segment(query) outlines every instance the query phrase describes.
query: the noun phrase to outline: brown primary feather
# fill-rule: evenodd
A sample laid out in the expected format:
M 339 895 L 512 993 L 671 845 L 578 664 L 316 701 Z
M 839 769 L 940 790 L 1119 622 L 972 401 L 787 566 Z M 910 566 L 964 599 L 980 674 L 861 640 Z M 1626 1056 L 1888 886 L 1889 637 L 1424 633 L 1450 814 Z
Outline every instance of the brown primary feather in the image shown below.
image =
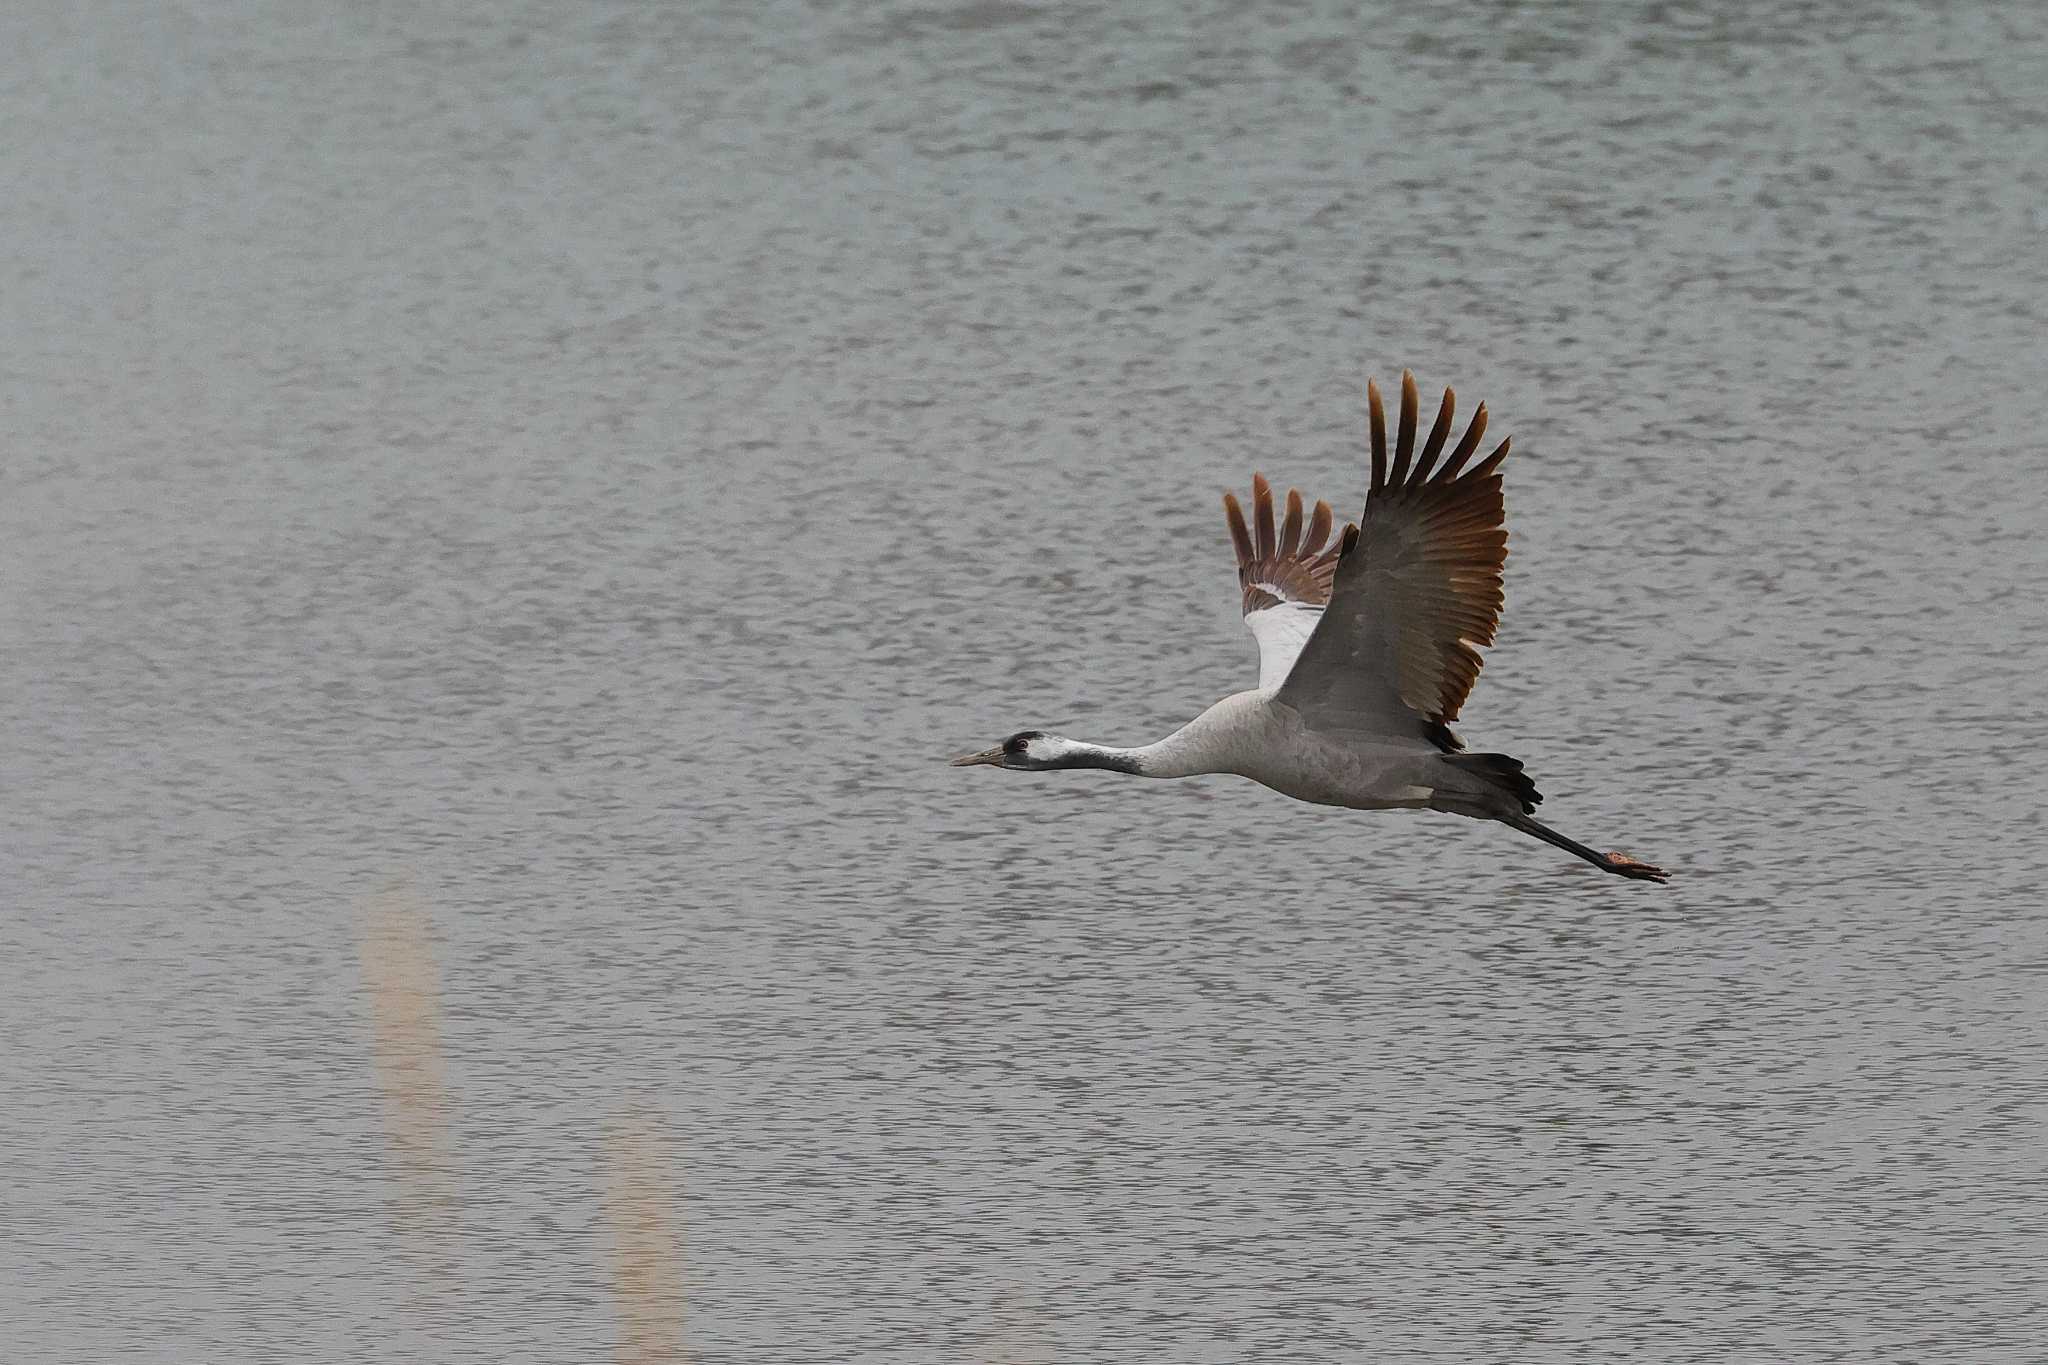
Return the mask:
M 1234 493 L 1226 492 L 1222 498 L 1237 560 L 1241 568 L 1255 558 L 1253 545 L 1245 523 L 1241 507 Z
M 1299 552 L 1305 555 L 1312 555 L 1320 551 L 1331 531 L 1333 514 L 1328 503 L 1319 500 L 1316 504 Z
M 1266 560 L 1273 558 L 1275 554 L 1274 511 L 1270 486 L 1262 474 L 1255 473 L 1253 485 L 1255 525 L 1255 550 L 1259 559 Z
M 1455 410 L 1455 394 L 1451 388 L 1446 387 L 1435 422 L 1419 459 L 1414 478 L 1418 481 L 1428 480 L 1432 466 L 1440 453 L 1452 427 Z
M 1473 472 L 1473 477 L 1482 477 L 1493 473 L 1509 453 L 1511 438 L 1503 440 L 1500 444 Z
M 1367 392 L 1369 412 L 1371 457 L 1371 480 L 1368 494 L 1376 494 L 1385 485 L 1387 477 L 1385 419 L 1382 401 L 1376 382 L 1369 379 Z
M 1395 457 L 1389 483 L 1395 486 L 1401 485 L 1407 478 L 1413 452 L 1418 410 L 1418 393 L 1412 373 L 1404 370 L 1397 434 Z
M 1448 482 L 1454 478 L 1477 447 L 1485 432 L 1488 417 L 1486 405 L 1482 402 L 1477 408 L 1465 434 L 1447 461 L 1434 477 L 1433 482 Z

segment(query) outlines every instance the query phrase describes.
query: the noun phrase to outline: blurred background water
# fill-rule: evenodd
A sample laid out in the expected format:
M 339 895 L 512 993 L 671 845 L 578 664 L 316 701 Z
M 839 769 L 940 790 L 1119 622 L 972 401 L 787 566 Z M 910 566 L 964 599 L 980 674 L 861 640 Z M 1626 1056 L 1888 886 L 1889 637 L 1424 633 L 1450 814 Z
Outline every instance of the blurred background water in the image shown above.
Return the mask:
M 414 7 L 190 2 L 171 6 L 18 4 L 0 18 L 0 1027 L 0 1316 L 9 1360 L 653 1360 L 626 1291 L 680 1297 L 689 1358 L 704 1361 L 2038 1361 L 2048 1336 L 2048 920 L 2043 913 L 2044 442 L 2048 28 L 2037 8 L 1989 3 L 1281 5 L 435 3 Z M 1511 431 L 1509 611 L 1462 730 L 1531 764 L 1561 829 L 1677 869 L 1669 889 L 1619 882 L 1495 826 L 1303 808 L 1245 783 L 951 772 L 941 760 L 1030 724 L 1140 743 L 1256 678 L 1216 495 L 1259 469 L 1356 512 L 1364 481 L 1362 381 L 1407 365 Z

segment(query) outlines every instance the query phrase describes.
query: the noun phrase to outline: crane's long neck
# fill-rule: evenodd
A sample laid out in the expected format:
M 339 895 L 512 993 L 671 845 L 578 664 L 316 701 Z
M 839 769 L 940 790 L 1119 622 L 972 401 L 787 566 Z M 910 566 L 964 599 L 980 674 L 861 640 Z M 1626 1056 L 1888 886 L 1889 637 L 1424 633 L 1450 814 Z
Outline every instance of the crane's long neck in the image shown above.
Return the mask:
M 1045 770 L 1084 769 L 1103 769 L 1137 775 L 1150 775 L 1143 763 L 1144 750 L 1101 745 L 1081 741 L 1065 740 L 1059 754 L 1044 763 Z
M 1172 778 L 1229 770 L 1210 754 L 1193 722 L 1161 740 L 1131 749 L 1062 739 L 1060 753 L 1046 766 L 1053 768 L 1099 768 L 1152 778 Z

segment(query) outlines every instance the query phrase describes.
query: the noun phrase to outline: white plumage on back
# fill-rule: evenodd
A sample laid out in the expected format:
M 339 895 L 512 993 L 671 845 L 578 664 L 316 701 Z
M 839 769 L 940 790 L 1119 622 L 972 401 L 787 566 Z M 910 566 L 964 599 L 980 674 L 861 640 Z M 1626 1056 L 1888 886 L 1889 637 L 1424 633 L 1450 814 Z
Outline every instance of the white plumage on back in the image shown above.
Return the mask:
M 1291 602 L 1283 602 L 1247 613 L 1243 619 L 1257 641 L 1260 652 L 1259 688 L 1263 690 L 1275 690 L 1285 681 L 1297 658 L 1315 630 L 1323 614 L 1321 607 Z

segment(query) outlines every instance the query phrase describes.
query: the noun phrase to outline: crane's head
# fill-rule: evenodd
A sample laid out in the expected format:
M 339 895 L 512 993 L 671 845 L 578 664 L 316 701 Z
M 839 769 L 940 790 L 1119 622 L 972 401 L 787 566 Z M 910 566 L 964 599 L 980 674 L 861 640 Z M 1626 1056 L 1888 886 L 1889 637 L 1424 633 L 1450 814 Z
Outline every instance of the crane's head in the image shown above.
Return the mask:
M 952 759 L 952 767 L 985 765 L 1028 771 L 1093 768 L 1142 775 L 1147 771 L 1142 764 L 1144 751 L 1112 749 L 1040 730 L 1026 730 L 1012 735 L 996 748 Z
M 1026 730 L 1012 735 L 996 747 L 983 752 L 964 755 L 951 761 L 952 766 L 988 765 L 1020 770 L 1045 770 L 1078 765 L 1070 761 L 1085 751 L 1086 747 L 1060 736 L 1037 730 Z

